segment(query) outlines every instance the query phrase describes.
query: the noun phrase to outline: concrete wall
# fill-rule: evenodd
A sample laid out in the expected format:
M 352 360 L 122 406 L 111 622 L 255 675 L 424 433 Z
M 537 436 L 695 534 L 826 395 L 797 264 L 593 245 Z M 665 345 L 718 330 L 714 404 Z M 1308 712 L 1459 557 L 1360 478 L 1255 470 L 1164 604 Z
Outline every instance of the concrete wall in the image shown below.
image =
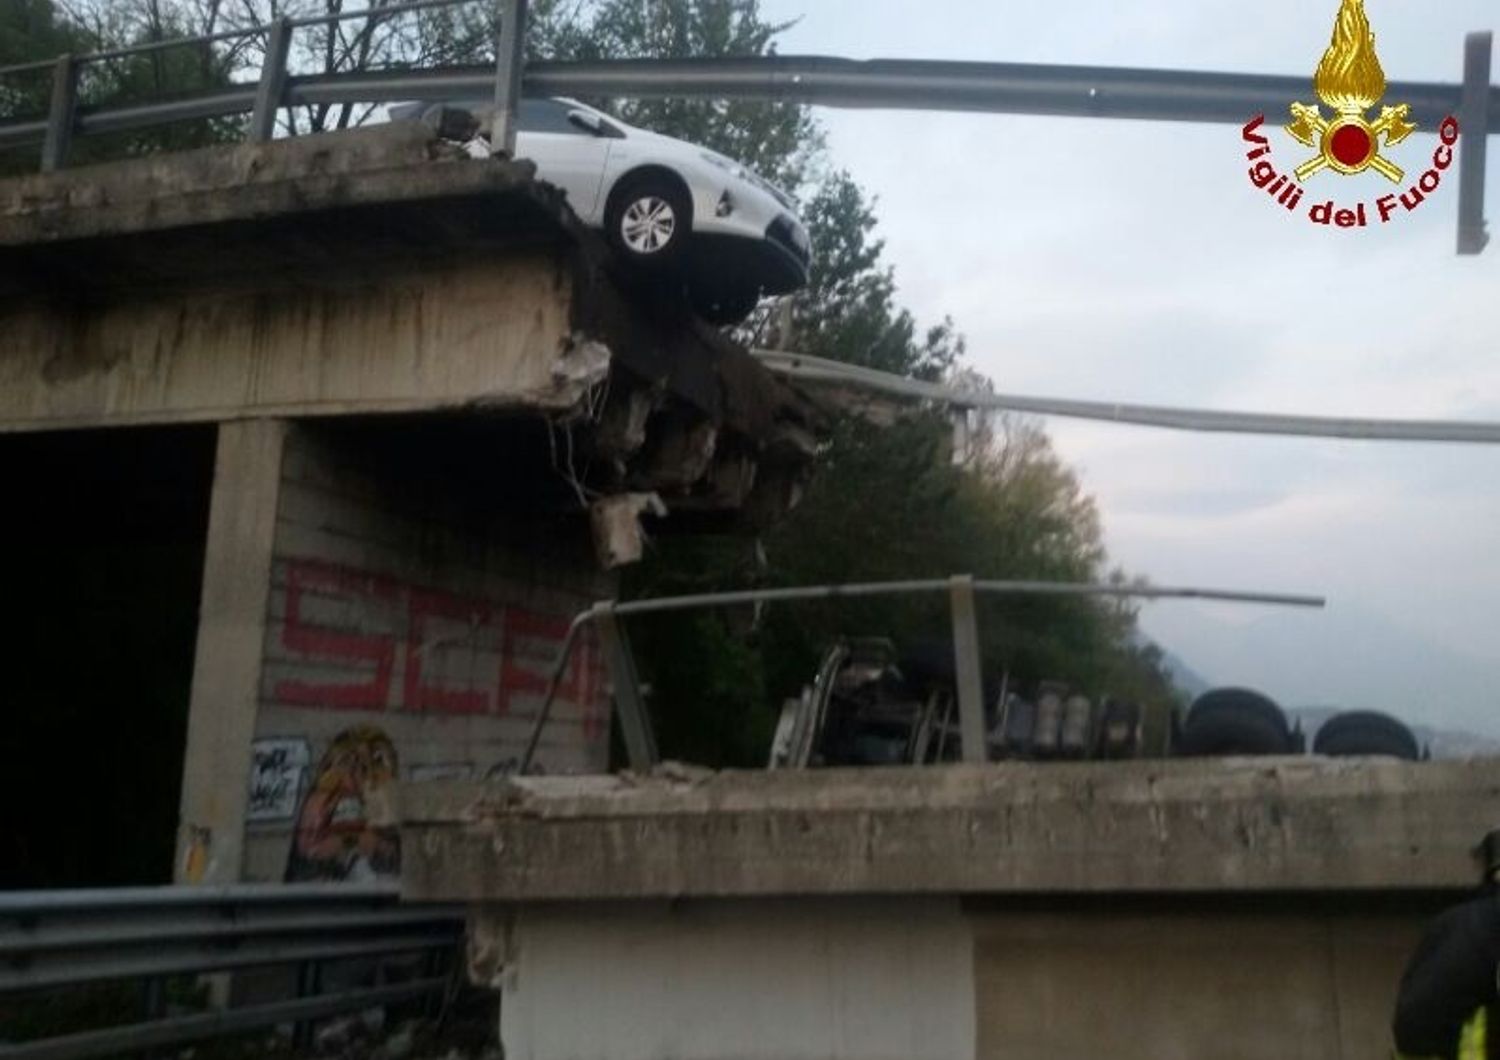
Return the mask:
M 871 1060 L 921 1058 L 1011 1060 L 1371 1060 L 1389 1055 L 1389 1023 L 1396 985 L 1424 918 L 1438 906 L 1432 897 L 1381 904 L 1288 898 L 1249 908 L 1230 899 L 1201 897 L 1114 908 L 1100 900 L 1056 899 L 961 905 L 957 898 L 757 899 L 529 906 L 510 916 L 498 907 L 480 914 L 473 933 L 476 970 L 502 990 L 501 1037 L 508 1057 L 524 1060 Z
M 494 777 L 513 767 L 527 738 L 553 660 L 574 614 L 614 589 L 596 565 L 585 518 L 576 514 L 550 517 L 475 504 L 475 490 L 446 471 L 475 440 L 460 433 L 430 433 L 420 459 L 388 460 L 377 428 L 258 421 L 221 427 L 185 767 L 176 874 L 182 883 L 393 878 L 401 865 L 397 832 L 371 823 L 393 781 Z M 575 649 L 537 763 L 550 772 L 599 772 L 608 766 L 608 692 L 597 642 L 586 635 Z M 497 449 L 492 489 L 501 495 L 518 474 Z
M 1275 908 L 1246 912 L 1225 901 L 1217 908 L 1199 901 L 1187 910 L 986 913 L 973 917 L 978 1047 L 975 1055 L 986 1060 L 1076 1060 L 1106 1056 L 1116 1060 L 1371 1060 L 1390 1055 L 1389 1027 L 1399 976 L 1417 938 L 1423 915 L 1413 912 L 1308 911 L 1291 898 Z
M 585 520 L 475 512 L 464 489 L 441 473 L 447 455 L 438 439 L 426 475 L 416 462 L 385 463 L 361 434 L 297 424 L 291 428 L 282 467 L 272 555 L 247 813 L 248 831 L 243 877 L 250 880 L 356 878 L 367 873 L 395 875 L 396 833 L 367 823 L 387 781 L 497 776 L 513 768 L 531 726 L 551 663 L 574 614 L 612 592 L 612 581 L 597 570 Z M 609 714 L 603 663 L 594 638 L 586 637 L 574 654 L 537 761 L 548 772 L 598 772 L 607 767 Z
M 805 1060 L 966 1060 L 974 1055 L 972 966 L 967 930 L 955 900 L 870 901 L 841 903 L 780 901 L 738 905 L 705 904 L 527 908 L 513 934 L 515 948 L 503 975 L 501 1039 L 509 1060 L 744 1060 L 751 1057 Z

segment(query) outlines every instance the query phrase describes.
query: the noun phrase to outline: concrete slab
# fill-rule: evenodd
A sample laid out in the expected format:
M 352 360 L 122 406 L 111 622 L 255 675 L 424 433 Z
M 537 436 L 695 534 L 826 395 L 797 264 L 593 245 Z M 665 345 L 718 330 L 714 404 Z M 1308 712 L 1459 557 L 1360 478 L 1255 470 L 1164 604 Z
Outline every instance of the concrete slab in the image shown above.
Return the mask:
M 402 790 L 398 811 L 408 851 L 402 885 L 412 898 L 510 903 L 579 899 L 832 894 L 1136 893 L 1250 891 L 1387 891 L 1467 888 L 1477 879 L 1470 849 L 1500 816 L 1500 762 L 1408 763 L 1303 758 L 1276 760 L 1189 760 L 1096 764 L 1016 764 L 948 768 L 717 774 L 676 771 L 653 777 L 529 778 L 492 785 L 411 785 Z
M 531 163 L 471 158 L 418 123 L 394 124 L 259 145 L 230 145 L 0 181 L 0 432 L 227 419 L 522 409 L 561 414 L 578 409 L 610 372 L 626 373 L 621 390 L 639 388 L 747 441 L 751 452 L 770 452 L 787 429 L 807 425 L 813 411 L 737 346 L 690 315 L 677 297 L 618 271 L 600 237 L 579 222 L 558 190 L 535 180 Z

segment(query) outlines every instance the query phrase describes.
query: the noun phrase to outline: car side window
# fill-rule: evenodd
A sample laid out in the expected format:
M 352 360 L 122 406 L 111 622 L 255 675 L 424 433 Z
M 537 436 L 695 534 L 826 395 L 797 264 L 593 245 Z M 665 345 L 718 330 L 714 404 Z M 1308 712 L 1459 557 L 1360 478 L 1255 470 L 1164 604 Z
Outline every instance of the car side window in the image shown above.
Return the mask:
M 572 108 L 552 100 L 536 99 L 522 99 L 518 111 L 519 129 L 528 132 L 590 136 L 589 131 L 578 126 L 569 120 L 568 115 Z

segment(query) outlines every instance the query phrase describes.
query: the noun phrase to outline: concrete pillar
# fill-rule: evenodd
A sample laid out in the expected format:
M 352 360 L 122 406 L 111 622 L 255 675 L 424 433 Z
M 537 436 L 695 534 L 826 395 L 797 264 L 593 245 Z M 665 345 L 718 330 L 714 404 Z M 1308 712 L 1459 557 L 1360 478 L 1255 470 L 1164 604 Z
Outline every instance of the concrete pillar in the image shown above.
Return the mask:
M 788 899 L 531 905 L 523 907 L 482 907 L 471 920 L 471 971 L 501 988 L 501 1039 L 509 1060 L 656 1060 L 669 1056 L 702 1060 L 975 1060 L 975 1018 L 972 932 L 954 898 L 910 898 Z
M 286 424 L 278 419 L 223 423 L 219 430 L 183 774 L 174 876 L 178 884 L 233 884 L 240 880 L 251 750 L 257 712 Z

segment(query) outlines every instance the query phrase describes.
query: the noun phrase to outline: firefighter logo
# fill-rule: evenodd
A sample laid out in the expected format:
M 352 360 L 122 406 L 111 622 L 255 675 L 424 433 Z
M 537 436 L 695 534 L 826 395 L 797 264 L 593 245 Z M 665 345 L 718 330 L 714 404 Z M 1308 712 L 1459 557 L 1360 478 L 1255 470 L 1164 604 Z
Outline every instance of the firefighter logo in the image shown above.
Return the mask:
M 1409 175 L 1384 152 L 1406 141 L 1418 128 L 1408 103 L 1385 104 L 1372 118 L 1388 87 L 1362 0 L 1341 0 L 1331 42 L 1315 73 L 1314 87 L 1319 103 L 1292 102 L 1286 132 L 1299 144 L 1317 153 L 1291 168 L 1281 169 L 1264 112 L 1255 116 L 1241 129 L 1250 184 L 1290 213 L 1324 228 L 1361 229 L 1384 226 L 1418 209 L 1436 193 L 1456 161 L 1460 129 L 1458 118 L 1450 114 L 1436 124 L 1437 144 L 1428 167 Z M 1307 183 L 1324 169 L 1346 177 L 1373 171 L 1396 186 L 1368 201 L 1336 200 L 1335 181 Z M 1321 189 L 1305 203 L 1303 198 L 1312 186 Z
M 1373 122 L 1367 116 L 1386 94 L 1386 78 L 1376 50 L 1376 40 L 1364 8 L 1364 0 L 1342 0 L 1331 42 L 1316 71 L 1314 85 L 1317 96 L 1332 113 L 1326 118 L 1320 105 L 1295 102 L 1290 107 L 1292 119 L 1285 129 L 1296 141 L 1319 152 L 1294 170 L 1298 182 L 1304 182 L 1327 168 L 1346 176 L 1373 170 L 1393 183 L 1402 183 L 1404 170 L 1382 154 L 1381 148 L 1399 145 L 1417 129 L 1409 119 L 1409 104 L 1385 105 Z

